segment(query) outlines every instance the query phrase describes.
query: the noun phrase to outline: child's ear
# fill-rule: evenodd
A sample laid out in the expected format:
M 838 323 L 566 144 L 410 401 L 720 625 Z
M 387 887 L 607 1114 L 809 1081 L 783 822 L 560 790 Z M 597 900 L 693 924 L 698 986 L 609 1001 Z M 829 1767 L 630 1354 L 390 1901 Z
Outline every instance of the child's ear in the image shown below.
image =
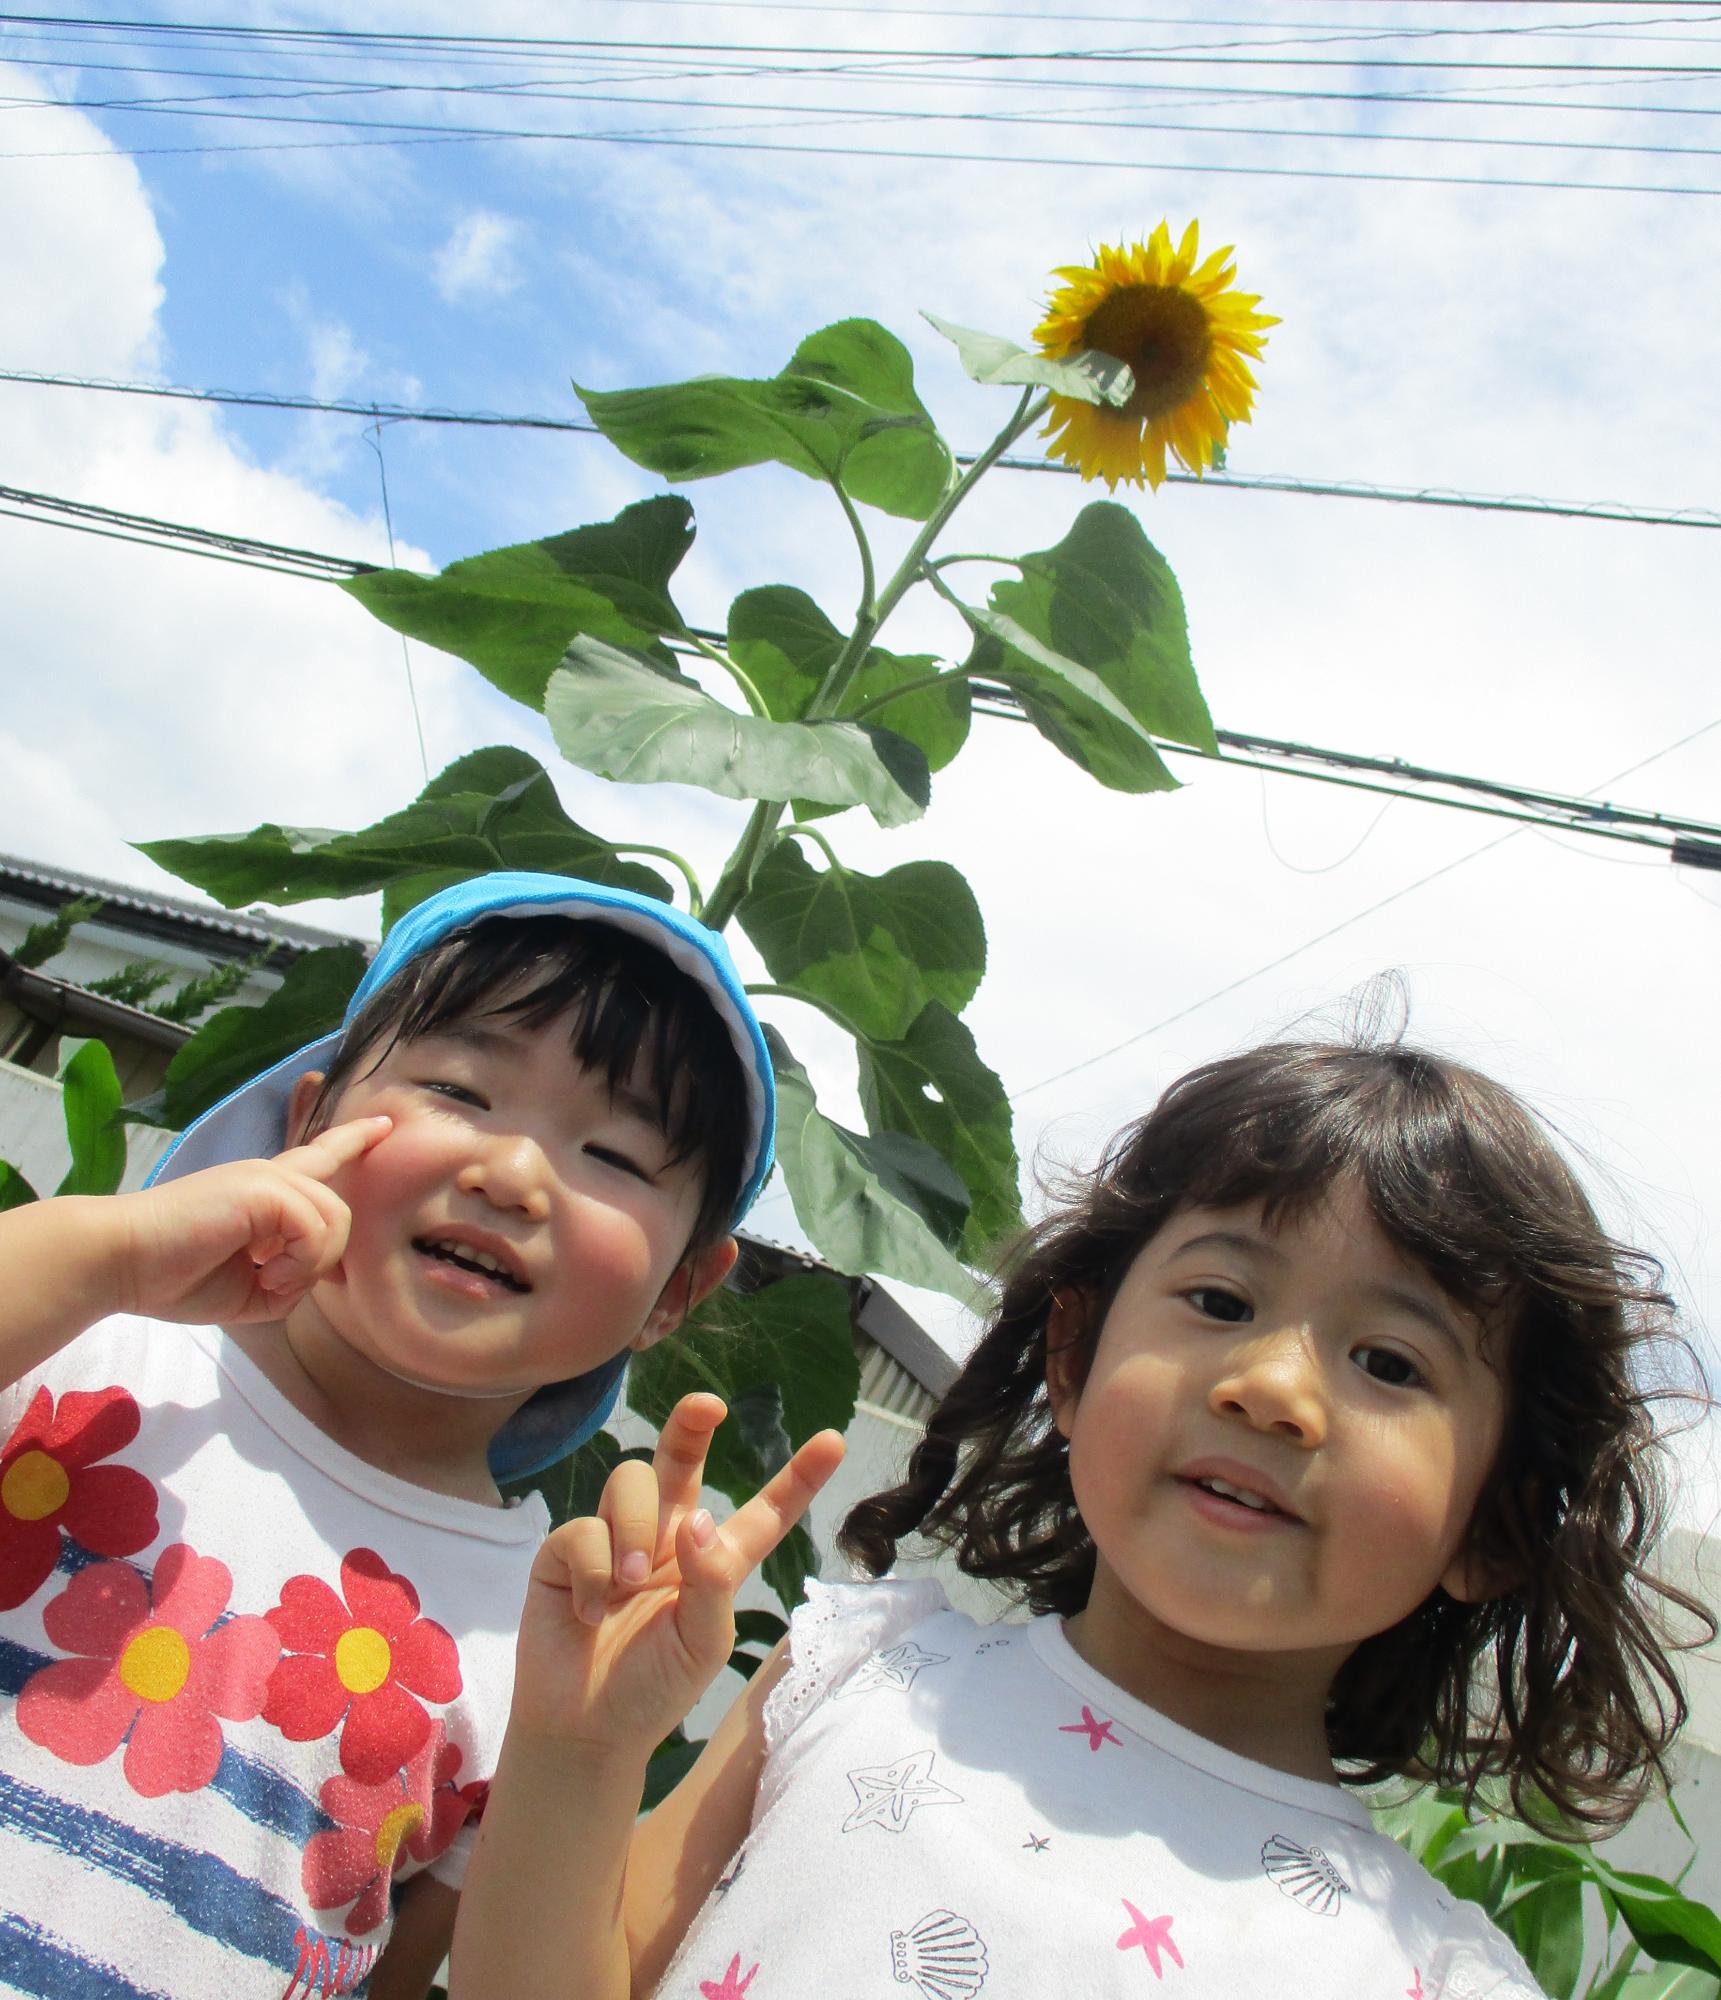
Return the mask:
M 306 1128 L 324 1079 L 324 1073 L 320 1071 L 308 1071 L 293 1084 L 289 1099 L 285 1130 L 285 1150 L 295 1147 L 304 1142 Z
M 687 1255 L 674 1271 L 641 1330 L 631 1344 L 634 1351 L 644 1352 L 680 1325 L 690 1312 L 723 1282 L 736 1261 L 738 1246 L 733 1237 L 727 1237 Z
M 1471 1547 L 1459 1551 L 1440 1580 L 1440 1588 L 1455 1601 L 1466 1603 L 1481 1603 L 1499 1598 L 1516 1588 L 1521 1580 L 1500 1563 L 1490 1560 Z
M 1081 1294 L 1055 1293 L 1047 1315 L 1045 1338 L 1045 1372 L 1048 1397 L 1058 1431 L 1068 1440 L 1079 1403 L 1082 1382 L 1085 1378 L 1084 1353 L 1088 1302 Z

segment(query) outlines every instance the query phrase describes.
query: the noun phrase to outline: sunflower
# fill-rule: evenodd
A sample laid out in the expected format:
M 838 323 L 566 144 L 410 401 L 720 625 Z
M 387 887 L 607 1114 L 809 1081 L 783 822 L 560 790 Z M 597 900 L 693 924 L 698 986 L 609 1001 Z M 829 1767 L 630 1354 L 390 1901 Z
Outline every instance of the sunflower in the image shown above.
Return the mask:
M 1158 486 L 1166 476 L 1166 450 L 1196 475 L 1221 462 L 1228 428 L 1249 418 L 1255 382 L 1244 357 L 1257 357 L 1276 318 L 1255 312 L 1259 297 L 1230 290 L 1236 273 L 1228 246 L 1198 263 L 1198 223 L 1191 221 L 1174 253 L 1167 222 L 1162 221 L 1145 243 L 1099 249 L 1091 265 L 1061 267 L 1052 274 L 1066 282 L 1047 302 L 1046 316 L 1033 335 L 1044 354 L 1055 359 L 1094 349 L 1127 362 L 1134 376 L 1134 392 L 1121 409 L 1052 395 L 1047 454 L 1073 464 L 1084 478 L 1103 477 L 1112 491 L 1120 481 Z

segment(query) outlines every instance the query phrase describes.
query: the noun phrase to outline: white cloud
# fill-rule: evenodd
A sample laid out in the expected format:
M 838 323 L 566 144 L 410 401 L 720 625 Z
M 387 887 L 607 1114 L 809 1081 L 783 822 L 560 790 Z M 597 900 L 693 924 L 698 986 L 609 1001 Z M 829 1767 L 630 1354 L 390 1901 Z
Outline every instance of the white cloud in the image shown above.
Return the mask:
M 493 212 L 479 209 L 462 216 L 432 260 L 432 275 L 439 294 L 450 304 L 464 304 L 476 299 L 502 297 L 516 290 L 523 280 L 516 252 L 522 232 L 517 221 Z

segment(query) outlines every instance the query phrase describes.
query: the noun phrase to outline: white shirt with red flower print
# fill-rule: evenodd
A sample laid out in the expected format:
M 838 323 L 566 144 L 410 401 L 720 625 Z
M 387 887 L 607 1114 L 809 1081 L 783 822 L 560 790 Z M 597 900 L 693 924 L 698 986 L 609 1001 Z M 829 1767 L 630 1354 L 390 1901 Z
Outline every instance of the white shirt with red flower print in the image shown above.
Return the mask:
M 548 1517 L 541 1498 L 501 1510 L 425 1491 L 356 1459 L 315 1427 L 217 1330 L 117 1317 L 89 1330 L 45 1368 L 0 1395 L 0 1995 L 72 2000 L 275 2000 L 358 1991 L 389 1936 L 392 1889 L 422 1869 L 458 1886 L 508 1713 L 519 1608 Z
M 1142 2000 L 1240 2000 L 1271 1993 L 1335 2000 L 1541 2000 L 1528 1968 L 1475 1905 L 1454 1902 L 1343 1790 L 1281 1773 L 1222 1749 L 1154 1712 L 1080 1659 L 1056 1618 L 984 1627 L 950 1608 L 935 1581 L 813 1586 L 791 1626 L 791 1662 L 764 1715 L 767 1755 L 750 1828 L 657 1990 L 658 2000 L 781 2000 L 899 1994 L 906 2000 Z

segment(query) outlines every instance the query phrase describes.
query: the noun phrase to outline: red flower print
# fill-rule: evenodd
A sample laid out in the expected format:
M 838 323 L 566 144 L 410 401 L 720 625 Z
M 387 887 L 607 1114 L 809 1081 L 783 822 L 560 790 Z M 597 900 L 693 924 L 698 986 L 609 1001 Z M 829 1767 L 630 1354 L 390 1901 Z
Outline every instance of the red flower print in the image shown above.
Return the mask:
M 71 1764 L 97 1765 L 125 1741 L 124 1776 L 135 1791 L 146 1797 L 199 1790 L 213 1779 L 224 1748 L 217 1717 L 242 1722 L 259 1714 L 280 1645 L 264 1617 L 234 1616 L 217 1625 L 232 1593 L 232 1576 L 224 1564 L 177 1543 L 162 1552 L 151 1584 L 126 1563 L 101 1563 L 79 1572 L 43 1612 L 44 1630 L 55 1645 L 80 1657 L 42 1667 L 24 1686 L 17 1704 L 18 1724 L 28 1738 Z
M 392 1879 L 405 1858 L 427 1863 L 445 1850 L 469 1815 L 469 1802 L 454 1782 L 463 1755 L 459 1747 L 447 1742 L 440 1721 L 433 1726 L 421 1751 L 381 1784 L 365 1784 L 343 1774 L 325 1780 L 318 1797 L 324 1812 L 340 1823 L 336 1829 L 315 1834 L 307 1844 L 302 1865 L 302 1884 L 313 1909 L 321 1912 L 351 1906 L 343 1927 L 356 1937 L 375 1929 L 387 1912 Z
M 157 1500 L 151 1481 L 133 1468 L 95 1464 L 131 1442 L 139 1430 L 139 1409 L 133 1397 L 121 1388 L 65 1392 L 56 1408 L 49 1389 L 39 1387 L 14 1432 L 0 1450 L 0 1610 L 15 1608 L 28 1600 L 53 1571 L 60 1557 L 62 1529 L 91 1553 L 112 1557 L 131 1556 L 147 1546 L 157 1533 Z
M 283 1655 L 271 1682 L 263 1716 L 293 1742 L 327 1736 L 343 1719 L 339 1757 L 343 1771 L 362 1785 L 378 1785 L 419 1753 L 431 1735 L 431 1718 L 417 1696 L 443 1704 L 455 1698 L 463 1688 L 456 1644 L 444 1627 L 419 1615 L 419 1598 L 413 1586 L 368 1549 L 355 1549 L 342 1560 L 342 1598 L 316 1576 L 300 1575 L 287 1580 L 278 1606 L 265 1614 L 281 1640 Z

